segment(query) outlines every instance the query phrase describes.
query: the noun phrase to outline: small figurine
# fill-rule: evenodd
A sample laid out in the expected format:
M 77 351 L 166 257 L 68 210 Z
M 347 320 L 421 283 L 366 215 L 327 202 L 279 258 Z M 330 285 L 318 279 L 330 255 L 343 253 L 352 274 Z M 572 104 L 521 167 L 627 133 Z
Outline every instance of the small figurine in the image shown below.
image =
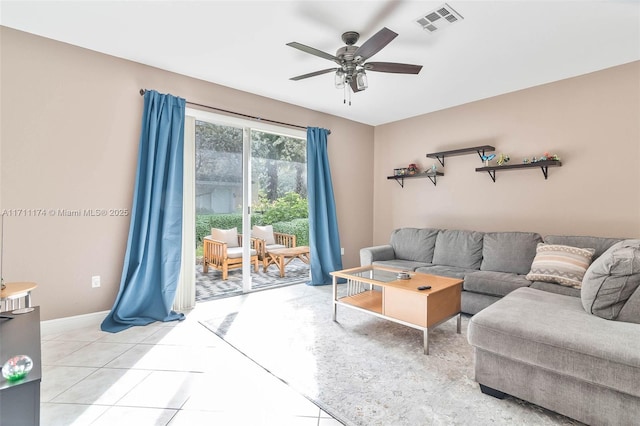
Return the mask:
M 409 164 L 408 168 L 407 166 L 408 173 L 409 175 L 413 175 L 417 173 L 418 173 L 419 170 L 417 165 L 412 163 L 413 164 Z
M 529 160 L 528 158 L 524 158 L 523 160 L 523 164 L 529 164 Z
M 492 154 L 488 155 L 482 155 L 481 158 L 484 162 L 485 166 L 488 167 L 489 165 L 489 161 L 495 158 L 495 154 Z
M 438 172 L 437 171 L 437 167 L 435 163 L 433 164 L 432 164 L 431 168 L 431 172 L 434 173 Z
M 510 159 L 511 158 L 507 155 L 502 153 L 498 156 L 497 163 L 500 167 L 501 166 L 504 164 L 506 164 Z

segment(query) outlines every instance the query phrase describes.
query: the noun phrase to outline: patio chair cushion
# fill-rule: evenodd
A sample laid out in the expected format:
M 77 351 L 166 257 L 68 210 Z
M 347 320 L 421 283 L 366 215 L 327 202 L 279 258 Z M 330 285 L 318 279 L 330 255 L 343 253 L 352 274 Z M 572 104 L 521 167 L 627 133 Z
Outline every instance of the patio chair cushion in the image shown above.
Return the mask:
M 228 248 L 227 251 L 227 257 L 230 258 L 241 258 L 243 249 L 242 247 L 236 247 L 232 248 Z M 256 250 L 252 249 L 250 251 L 251 256 L 255 256 L 256 254 Z
M 265 248 L 267 252 L 271 250 L 278 249 L 287 248 L 287 246 L 280 244 L 268 244 L 270 245 L 266 245 Z
M 265 240 L 265 245 L 272 245 L 276 243 L 273 229 L 272 225 L 260 226 L 254 225 L 252 229 L 252 237 L 261 239 Z
M 221 241 L 227 244 L 227 248 L 239 247 L 238 241 L 237 230 L 236 228 L 232 228 L 227 230 L 224 230 L 216 228 L 211 228 L 211 235 L 212 239 L 216 240 Z

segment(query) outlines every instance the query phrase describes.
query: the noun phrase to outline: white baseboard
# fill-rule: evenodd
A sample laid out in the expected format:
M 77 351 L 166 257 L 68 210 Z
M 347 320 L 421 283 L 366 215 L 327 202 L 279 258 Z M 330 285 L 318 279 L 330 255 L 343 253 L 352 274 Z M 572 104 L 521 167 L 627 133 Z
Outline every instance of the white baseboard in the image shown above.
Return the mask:
M 106 316 L 111 311 L 103 311 L 98 312 L 50 320 L 41 321 L 41 334 L 56 334 L 74 330 L 77 329 L 92 326 L 99 326 Z

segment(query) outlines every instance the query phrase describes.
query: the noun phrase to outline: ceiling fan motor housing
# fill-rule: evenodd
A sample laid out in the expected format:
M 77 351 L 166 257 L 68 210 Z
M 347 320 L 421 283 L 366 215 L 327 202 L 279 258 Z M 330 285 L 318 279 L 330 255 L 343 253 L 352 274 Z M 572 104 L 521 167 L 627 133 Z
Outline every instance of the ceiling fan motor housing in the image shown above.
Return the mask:
M 345 44 L 350 46 L 355 44 L 358 40 L 360 36 L 358 32 L 353 31 L 349 31 L 342 34 L 342 39 Z

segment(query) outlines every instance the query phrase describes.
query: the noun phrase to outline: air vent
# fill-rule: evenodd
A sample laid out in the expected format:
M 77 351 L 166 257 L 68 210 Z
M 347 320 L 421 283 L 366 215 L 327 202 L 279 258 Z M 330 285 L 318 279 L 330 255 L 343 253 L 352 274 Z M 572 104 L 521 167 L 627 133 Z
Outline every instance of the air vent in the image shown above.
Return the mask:
M 435 10 L 417 18 L 416 21 L 425 31 L 433 33 L 445 27 L 464 19 L 460 14 L 455 11 L 452 7 L 445 3 L 445 4 L 439 7 Z

